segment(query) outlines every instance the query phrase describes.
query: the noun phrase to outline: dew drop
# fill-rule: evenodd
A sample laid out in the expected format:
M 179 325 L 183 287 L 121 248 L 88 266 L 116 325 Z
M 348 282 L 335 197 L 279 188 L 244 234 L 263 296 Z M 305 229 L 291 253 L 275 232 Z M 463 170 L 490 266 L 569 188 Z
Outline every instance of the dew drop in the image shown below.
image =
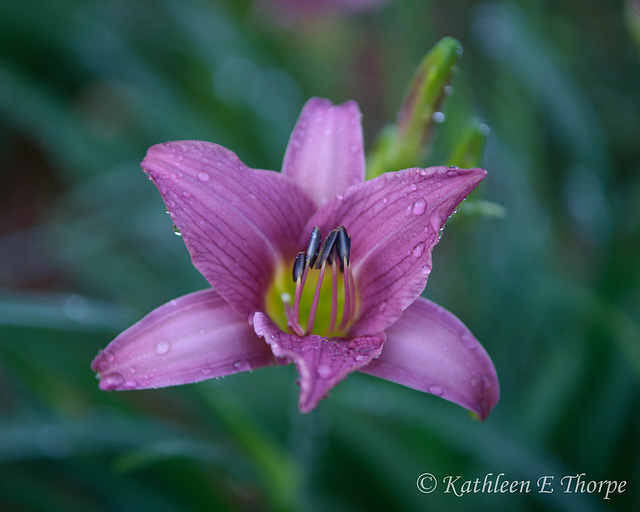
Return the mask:
M 317 375 L 321 378 L 327 379 L 333 375 L 333 371 L 330 366 L 326 365 L 321 365 L 317 367 L 316 371 Z
M 434 122 L 439 124 L 444 122 L 446 118 L 444 113 L 440 112 L 434 112 L 432 118 Z
M 159 342 L 156 344 L 155 349 L 156 354 L 161 356 L 167 354 L 171 348 L 171 345 L 169 341 L 164 340 Z
M 489 136 L 491 131 L 489 126 L 485 124 L 481 124 L 478 128 L 478 130 L 481 135 L 486 137 Z
M 214 371 L 210 368 L 203 368 L 201 371 L 202 374 L 207 375 L 211 375 L 213 372 Z
M 414 247 L 412 252 L 414 257 L 418 258 L 421 257 L 424 252 L 425 247 L 425 243 L 420 243 Z
M 443 394 L 443 390 L 440 386 L 434 385 L 432 385 L 428 387 L 428 392 L 434 395 L 439 396 Z
M 382 313 L 386 310 L 387 304 L 386 302 L 382 302 L 379 307 L 379 312 Z
M 183 191 L 182 195 L 183 195 L 184 198 L 189 199 L 191 197 L 191 193 L 188 191 Z
M 425 212 L 425 211 L 427 207 L 427 201 L 421 198 L 417 200 L 416 200 L 414 204 L 413 205 L 412 211 L 414 215 L 419 215 Z
M 490 378 L 486 376 L 482 378 L 483 387 L 486 389 L 490 389 L 492 387 L 492 383 Z
M 181 237 L 182 235 L 178 227 L 174 224 L 173 227 L 173 231 L 175 235 Z
M 382 200 L 383 204 L 387 204 L 388 203 L 388 199 L 387 197 L 383 197 Z
M 233 363 L 233 365 L 234 369 L 239 372 L 244 371 L 250 370 L 250 366 L 247 360 L 238 360 Z
M 122 387 L 125 389 L 133 389 L 137 387 L 138 387 L 138 382 L 132 379 L 130 379 L 125 382 L 124 383 Z
M 120 386 L 124 381 L 124 377 L 119 373 L 114 373 L 109 375 L 104 378 L 104 386 L 108 389 L 114 389 Z
M 198 179 L 202 182 L 207 182 L 210 178 L 209 174 L 205 172 L 200 172 L 198 175 Z
M 477 349 L 478 344 L 477 344 L 475 339 L 470 335 L 466 333 L 464 334 L 463 334 L 461 338 L 463 343 L 468 349 L 473 350 Z
M 414 183 L 410 185 L 412 186 L 410 187 L 412 191 L 416 191 L 417 189 L 417 185 Z

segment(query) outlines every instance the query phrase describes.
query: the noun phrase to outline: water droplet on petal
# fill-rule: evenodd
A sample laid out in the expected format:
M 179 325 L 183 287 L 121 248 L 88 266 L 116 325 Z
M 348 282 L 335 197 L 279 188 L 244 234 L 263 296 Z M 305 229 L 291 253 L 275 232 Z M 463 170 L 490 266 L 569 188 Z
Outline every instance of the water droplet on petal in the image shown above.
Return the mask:
M 317 367 L 316 371 L 317 375 L 321 378 L 327 379 L 333 375 L 333 371 L 330 366 L 326 365 L 321 365 Z M 335 360 L 335 355 L 334 358 Z
M 417 258 L 419 258 L 424 253 L 425 245 L 424 243 L 420 243 L 413 248 L 413 256 Z
M 103 381 L 104 385 L 107 389 L 114 389 L 120 386 L 124 381 L 124 377 L 119 373 L 114 373 L 104 377 Z
M 133 389 L 137 387 L 138 387 L 138 383 L 135 380 L 131 379 L 125 382 L 122 387 L 125 389 Z
M 466 333 L 464 334 L 463 334 L 461 338 L 463 343 L 468 349 L 473 350 L 477 349 L 478 345 L 475 339 L 470 335 Z
M 234 369 L 239 372 L 244 371 L 248 371 L 250 368 L 248 361 L 244 360 L 238 360 L 233 363 L 233 365 Z
M 167 354 L 171 348 L 171 345 L 169 341 L 164 340 L 159 342 L 158 342 L 155 348 L 155 350 L 156 354 L 161 356 Z
M 209 174 L 206 172 L 200 172 L 198 175 L 198 179 L 202 182 L 207 182 L 210 178 Z
M 183 191 L 182 195 L 183 195 L 184 198 L 189 199 L 191 197 L 191 193 L 188 191 Z
M 202 374 L 207 375 L 211 375 L 213 372 L 214 371 L 210 368 L 203 368 L 201 371 Z
M 174 224 L 173 227 L 173 231 L 175 235 L 181 237 L 182 235 L 178 227 Z
M 414 183 L 410 185 L 412 186 L 410 187 L 412 191 L 416 191 L 417 189 L 417 185 Z
M 413 214 L 418 215 L 422 214 L 426 210 L 427 204 L 426 200 L 425 200 L 421 198 L 417 200 L 416 200 L 412 208 Z
M 490 378 L 486 376 L 482 378 L 483 387 L 486 389 L 490 389 L 492 387 L 492 383 Z
M 434 385 L 432 385 L 428 387 L 428 392 L 437 396 L 439 396 L 443 394 L 443 390 L 440 386 Z
M 386 302 L 382 302 L 379 307 L 379 312 L 382 313 L 386 310 L 387 304 Z

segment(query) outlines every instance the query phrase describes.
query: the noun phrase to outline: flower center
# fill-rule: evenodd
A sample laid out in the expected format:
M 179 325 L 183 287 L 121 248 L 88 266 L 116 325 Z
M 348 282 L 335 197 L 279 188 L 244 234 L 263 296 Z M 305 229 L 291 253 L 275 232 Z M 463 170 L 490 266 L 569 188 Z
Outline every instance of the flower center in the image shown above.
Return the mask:
M 319 228 L 315 227 L 311 233 L 307 250 L 298 253 L 295 258 L 291 270 L 292 281 L 286 277 L 283 268 L 279 269 L 267 295 L 267 312 L 280 328 L 301 336 L 312 334 L 317 334 L 327 337 L 344 337 L 355 316 L 356 310 L 356 293 L 354 280 L 350 265 L 350 255 L 351 239 L 343 225 L 333 230 L 322 240 Z

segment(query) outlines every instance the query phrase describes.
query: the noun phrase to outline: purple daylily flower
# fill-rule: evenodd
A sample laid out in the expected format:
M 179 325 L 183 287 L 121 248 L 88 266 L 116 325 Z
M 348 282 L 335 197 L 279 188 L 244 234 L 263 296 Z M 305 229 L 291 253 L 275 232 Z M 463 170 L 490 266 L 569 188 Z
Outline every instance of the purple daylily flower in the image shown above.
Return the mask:
M 335 106 L 317 97 L 306 104 L 291 136 L 281 173 L 247 168 L 233 152 L 215 144 L 198 141 L 169 142 L 151 147 L 141 165 L 161 193 L 174 222 L 181 233 L 194 264 L 213 287 L 173 300 L 152 312 L 113 340 L 92 362 L 102 389 L 144 389 L 189 383 L 278 363 L 295 363 L 300 377 L 299 410 L 309 412 L 343 377 L 357 370 L 443 397 L 477 413 L 483 420 L 499 399 L 499 386 L 494 366 L 480 343 L 454 315 L 420 296 L 432 267 L 431 253 L 444 224 L 460 202 L 485 177 L 485 170 L 438 167 L 391 172 L 363 182 L 365 165 L 359 109 L 354 101 Z

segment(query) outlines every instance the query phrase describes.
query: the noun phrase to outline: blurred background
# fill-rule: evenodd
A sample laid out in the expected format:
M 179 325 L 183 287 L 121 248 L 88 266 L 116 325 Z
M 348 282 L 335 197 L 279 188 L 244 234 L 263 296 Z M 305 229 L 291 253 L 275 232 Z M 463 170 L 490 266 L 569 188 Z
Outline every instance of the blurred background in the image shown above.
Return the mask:
M 527 1 L 415 0 L 288 1 L 265 0 L 26 0 L 0 2 L 0 511 L 236 511 L 507 510 L 640 511 L 640 3 L 596 0 Z M 350 375 L 311 415 L 298 414 L 294 367 L 275 367 L 182 387 L 136 392 L 100 392 L 89 363 L 116 334 L 171 298 L 206 287 L 171 224 L 158 193 L 138 168 L 148 146 L 171 139 L 204 139 L 230 147 L 249 166 L 277 170 L 301 106 L 311 95 L 359 102 L 369 148 L 383 125 L 393 122 L 419 60 L 444 36 L 456 37 L 465 49 L 446 102 L 428 141 L 427 164 L 443 164 L 471 118 L 490 127 L 481 164 L 490 174 L 472 197 L 497 204 L 494 215 L 475 215 L 471 208 L 454 216 L 434 254 L 434 269 L 424 294 L 458 315 L 485 346 L 497 368 L 502 390 L 501 401 L 485 423 L 475 421 L 461 408 L 440 399 L 362 374 Z M 451 495 L 441 486 L 430 495 L 417 491 L 416 478 L 425 472 L 468 480 L 505 472 L 505 479 L 531 481 L 531 493 Z M 566 494 L 558 482 L 563 476 L 585 473 L 584 479 L 627 481 L 625 492 L 604 500 L 601 493 Z M 543 475 L 555 476 L 555 493 L 537 494 L 535 482 Z

